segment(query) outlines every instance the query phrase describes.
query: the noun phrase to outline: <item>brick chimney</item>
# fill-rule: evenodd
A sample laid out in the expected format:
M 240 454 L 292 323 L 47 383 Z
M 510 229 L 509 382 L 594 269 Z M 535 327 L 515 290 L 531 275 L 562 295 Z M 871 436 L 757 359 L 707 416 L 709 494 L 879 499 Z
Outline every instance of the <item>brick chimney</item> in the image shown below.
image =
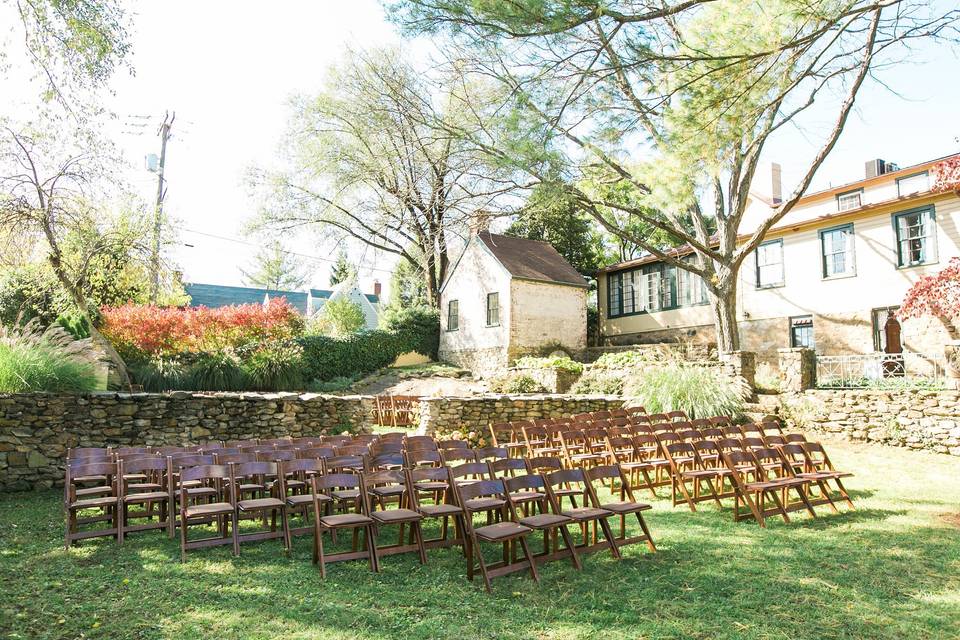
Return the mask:
M 381 295 L 382 288 L 381 284 L 379 280 L 375 280 L 373 284 L 373 294 L 379 298 Z
M 773 162 L 771 165 L 771 200 L 773 204 L 777 205 L 782 202 L 782 189 L 781 166 L 779 163 Z
M 477 211 L 470 215 L 468 224 L 471 237 L 472 236 L 484 231 L 489 231 L 491 216 L 490 212 L 481 211 Z

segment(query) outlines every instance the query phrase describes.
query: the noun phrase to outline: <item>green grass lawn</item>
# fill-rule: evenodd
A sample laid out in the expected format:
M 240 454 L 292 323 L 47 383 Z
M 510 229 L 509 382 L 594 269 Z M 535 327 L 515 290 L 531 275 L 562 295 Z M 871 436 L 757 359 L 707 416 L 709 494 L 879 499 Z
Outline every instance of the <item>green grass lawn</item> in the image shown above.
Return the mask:
M 824 506 L 816 520 L 798 513 L 790 525 L 772 520 L 765 531 L 750 523 L 733 524 L 730 513 L 706 504 L 695 514 L 660 500 L 647 518 L 660 549 L 655 555 L 639 544 L 625 549 L 625 560 L 617 562 L 606 553 L 585 557 L 585 569 L 578 573 L 565 561 L 544 566 L 539 586 L 522 573 L 494 580 L 494 595 L 465 580 L 464 559 L 454 550 L 431 550 L 428 565 L 420 567 L 413 554 L 383 558 L 383 574 L 373 575 L 363 562 L 332 565 L 325 581 L 310 563 L 310 538 L 297 538 L 290 558 L 285 557 L 276 541 L 244 545 L 240 559 L 232 558 L 228 548 L 194 551 L 182 565 L 177 544 L 156 532 L 135 535 L 121 549 L 110 539 L 86 542 L 68 552 L 62 549 L 61 495 L 55 492 L 5 495 L 0 500 L 0 638 L 458 638 L 765 638 L 960 638 L 960 527 L 960 499 L 960 459 L 875 446 L 831 444 L 835 464 L 858 474 L 848 484 L 859 510 L 832 516 Z

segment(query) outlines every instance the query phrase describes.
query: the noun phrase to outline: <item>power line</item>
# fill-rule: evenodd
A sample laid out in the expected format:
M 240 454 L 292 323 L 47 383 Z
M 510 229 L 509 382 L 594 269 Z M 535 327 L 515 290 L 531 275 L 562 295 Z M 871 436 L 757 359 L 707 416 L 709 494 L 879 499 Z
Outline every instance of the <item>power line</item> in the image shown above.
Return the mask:
M 184 228 L 184 232 L 190 233 L 253 247 L 260 247 L 261 245 L 240 239 Z M 337 261 L 334 259 L 305 254 L 280 248 L 282 253 L 316 261 L 333 263 Z M 366 267 L 371 271 L 378 271 L 386 273 L 392 273 L 392 270 L 378 267 Z

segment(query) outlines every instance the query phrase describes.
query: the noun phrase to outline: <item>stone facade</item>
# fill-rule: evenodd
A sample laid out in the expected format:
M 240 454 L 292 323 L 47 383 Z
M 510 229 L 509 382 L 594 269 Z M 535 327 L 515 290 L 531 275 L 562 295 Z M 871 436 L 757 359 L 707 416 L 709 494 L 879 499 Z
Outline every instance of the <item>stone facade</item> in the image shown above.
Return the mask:
M 580 378 L 580 374 L 562 370 L 543 368 L 527 368 L 515 367 L 510 369 L 510 372 L 529 377 L 539 383 L 548 392 L 554 394 L 560 394 L 567 393 L 574 384 Z
M 798 429 L 831 433 L 856 441 L 869 441 L 960 456 L 960 393 L 954 391 L 816 390 L 809 390 L 802 393 L 780 395 L 777 411 L 789 425 Z
M 813 350 L 801 348 L 786 348 L 778 350 L 782 390 L 790 392 L 798 392 L 813 388 L 816 384 L 816 355 Z
M 457 431 L 486 431 L 491 424 L 514 421 L 568 416 L 579 413 L 623 408 L 626 403 L 624 398 L 616 396 L 584 396 L 528 395 L 523 396 L 490 395 L 477 397 L 465 397 L 423 398 L 420 403 L 420 431 L 426 434 L 445 434 Z
M 29 489 L 62 483 L 67 449 L 78 447 L 132 446 L 168 446 L 236 439 L 313 436 L 366 427 L 374 403 L 371 397 L 280 394 L 194 394 L 186 391 L 168 394 L 100 394 L 78 395 L 22 394 L 0 396 L 0 489 Z

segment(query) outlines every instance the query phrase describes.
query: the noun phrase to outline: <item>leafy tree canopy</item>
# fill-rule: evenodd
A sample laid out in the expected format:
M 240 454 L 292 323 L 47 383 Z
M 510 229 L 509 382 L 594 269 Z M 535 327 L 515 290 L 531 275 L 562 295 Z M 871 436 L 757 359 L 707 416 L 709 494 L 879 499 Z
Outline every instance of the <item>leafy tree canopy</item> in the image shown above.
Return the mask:
M 286 250 L 279 241 L 273 241 L 258 252 L 254 259 L 252 271 L 241 270 L 247 282 L 251 286 L 261 287 L 276 290 L 300 290 L 308 281 L 307 269 L 303 259 Z

